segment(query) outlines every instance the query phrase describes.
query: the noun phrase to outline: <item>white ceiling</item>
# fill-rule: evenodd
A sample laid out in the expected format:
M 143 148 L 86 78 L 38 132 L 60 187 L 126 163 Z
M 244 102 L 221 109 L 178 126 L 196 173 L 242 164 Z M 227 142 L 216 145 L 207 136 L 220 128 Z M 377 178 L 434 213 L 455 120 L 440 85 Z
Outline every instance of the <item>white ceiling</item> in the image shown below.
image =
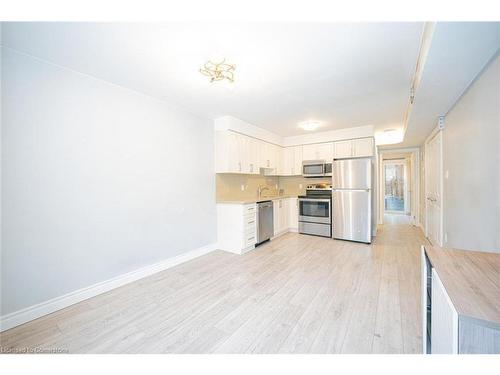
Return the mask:
M 180 23 L 158 24 L 60 23 L 3 23 L 3 44 L 72 69 L 176 103 L 194 113 L 211 118 L 227 115 L 233 116 L 283 136 L 293 136 L 307 133 L 296 125 L 303 120 L 318 120 L 324 124 L 316 131 L 323 131 L 370 125 L 378 129 L 401 127 L 407 105 L 409 87 L 415 67 L 423 23 L 320 23 L 226 24 Z M 209 82 L 197 71 L 207 59 L 219 59 L 223 57 L 236 65 L 236 81 L 232 89 L 227 85 Z
M 426 138 L 437 125 L 438 117 L 446 115 L 460 97 L 500 48 L 500 22 L 493 23 L 479 22 L 453 22 L 449 23 L 436 23 L 428 55 L 425 63 L 421 80 L 416 94 L 414 107 L 411 114 L 404 142 L 390 147 L 409 147 L 422 145 Z

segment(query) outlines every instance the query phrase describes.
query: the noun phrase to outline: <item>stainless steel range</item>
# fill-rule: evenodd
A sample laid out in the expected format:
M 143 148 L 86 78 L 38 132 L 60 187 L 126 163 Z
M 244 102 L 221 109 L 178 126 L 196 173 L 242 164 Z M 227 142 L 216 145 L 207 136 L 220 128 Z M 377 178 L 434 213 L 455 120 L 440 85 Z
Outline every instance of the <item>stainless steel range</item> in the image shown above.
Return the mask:
M 302 196 L 299 196 L 299 233 L 321 236 L 327 237 L 331 237 L 332 219 L 332 187 L 331 183 L 317 183 L 306 186 L 306 195 Z

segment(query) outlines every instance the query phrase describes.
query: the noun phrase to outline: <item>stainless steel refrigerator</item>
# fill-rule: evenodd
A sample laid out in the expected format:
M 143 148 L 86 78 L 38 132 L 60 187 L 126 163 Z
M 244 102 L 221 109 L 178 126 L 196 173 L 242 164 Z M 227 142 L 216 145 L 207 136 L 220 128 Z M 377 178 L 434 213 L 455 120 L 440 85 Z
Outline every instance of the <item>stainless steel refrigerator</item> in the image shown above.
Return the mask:
M 372 206 L 371 202 L 372 190 L 372 171 L 371 158 L 360 158 L 356 159 L 335 160 L 333 163 L 332 180 L 332 228 L 333 238 L 360 242 L 371 243 L 371 226 Z

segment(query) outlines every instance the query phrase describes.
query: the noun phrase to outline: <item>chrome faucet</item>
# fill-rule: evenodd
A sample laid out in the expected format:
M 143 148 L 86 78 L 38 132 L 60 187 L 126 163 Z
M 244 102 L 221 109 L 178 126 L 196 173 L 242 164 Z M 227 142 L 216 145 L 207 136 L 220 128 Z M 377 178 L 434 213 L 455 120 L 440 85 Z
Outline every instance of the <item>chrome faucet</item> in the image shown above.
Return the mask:
M 264 190 L 268 190 L 269 192 L 269 187 L 268 187 L 264 185 L 260 185 L 258 188 L 258 198 L 261 198 L 262 197 L 262 193 Z

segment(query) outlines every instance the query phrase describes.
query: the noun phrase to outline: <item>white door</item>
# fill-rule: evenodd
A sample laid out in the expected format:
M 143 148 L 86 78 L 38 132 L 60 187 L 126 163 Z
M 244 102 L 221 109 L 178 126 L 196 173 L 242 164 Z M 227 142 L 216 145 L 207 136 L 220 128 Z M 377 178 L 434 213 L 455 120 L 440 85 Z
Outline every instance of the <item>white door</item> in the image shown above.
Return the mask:
M 425 182 L 426 192 L 425 196 L 426 218 L 426 236 L 433 245 L 442 246 L 442 159 L 442 132 L 438 131 L 435 136 L 428 141 L 425 146 Z

